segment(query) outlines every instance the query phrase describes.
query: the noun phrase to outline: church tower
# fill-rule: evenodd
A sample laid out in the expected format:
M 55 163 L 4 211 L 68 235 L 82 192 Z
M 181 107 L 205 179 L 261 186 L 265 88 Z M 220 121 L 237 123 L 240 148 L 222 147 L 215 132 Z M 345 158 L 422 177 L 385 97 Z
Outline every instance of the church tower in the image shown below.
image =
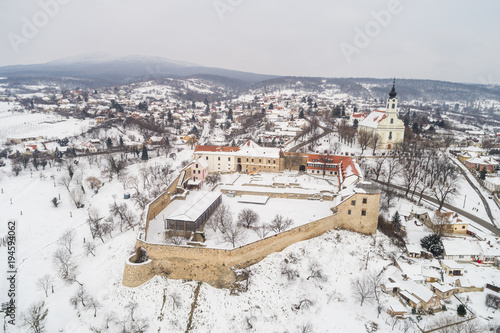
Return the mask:
M 393 85 L 392 89 L 389 94 L 389 97 L 387 101 L 387 108 L 386 112 L 388 115 L 390 114 L 394 116 L 397 116 L 397 102 L 398 104 L 397 94 L 395 88 L 395 78 L 393 81 Z

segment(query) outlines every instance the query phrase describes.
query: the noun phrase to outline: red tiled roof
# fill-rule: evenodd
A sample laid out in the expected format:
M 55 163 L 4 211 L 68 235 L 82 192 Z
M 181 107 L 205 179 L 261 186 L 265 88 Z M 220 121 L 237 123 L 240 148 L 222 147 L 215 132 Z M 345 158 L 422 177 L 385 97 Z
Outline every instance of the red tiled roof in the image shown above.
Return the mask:
M 195 152 L 234 152 L 239 151 L 240 148 L 238 147 L 217 146 L 208 145 L 197 145 L 195 148 Z

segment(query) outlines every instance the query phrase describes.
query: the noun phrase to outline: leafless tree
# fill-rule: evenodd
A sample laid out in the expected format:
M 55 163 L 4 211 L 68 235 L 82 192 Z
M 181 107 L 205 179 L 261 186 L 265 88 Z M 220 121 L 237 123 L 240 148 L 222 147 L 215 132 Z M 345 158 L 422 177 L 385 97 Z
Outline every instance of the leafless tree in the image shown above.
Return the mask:
M 290 172 L 291 170 L 295 165 L 299 164 L 301 158 L 299 154 L 290 152 L 291 153 L 285 153 L 284 158 L 284 162 L 285 168 L 288 168 Z
M 105 328 L 108 329 L 109 329 L 109 324 L 116 321 L 116 314 L 113 312 L 107 312 L 104 317 Z
M 312 324 L 308 323 L 306 324 L 304 324 L 298 327 L 299 331 L 299 333 L 313 333 L 313 328 Z
M 138 303 L 133 301 L 130 301 L 125 307 L 129 312 L 131 320 L 134 321 L 135 321 L 134 317 L 134 313 L 138 306 Z
M 314 302 L 312 300 L 305 298 L 301 300 L 300 299 L 299 303 L 294 305 L 294 308 L 297 310 L 303 309 L 307 309 L 313 306 L 314 304 Z
M 377 148 L 378 144 L 380 141 L 380 135 L 375 133 L 373 133 L 369 144 L 373 150 L 372 152 L 374 156 L 375 154 L 375 152 Z
M 357 133 L 357 140 L 359 145 L 361 149 L 361 155 L 363 154 L 365 149 L 367 148 L 370 143 L 372 136 L 370 132 L 364 129 L 360 129 Z
M 75 188 L 73 188 L 70 193 L 70 197 L 77 208 L 81 208 L 85 196 L 81 188 L 77 187 Z
M 247 236 L 246 230 L 237 223 L 232 222 L 225 225 L 224 226 L 224 230 L 222 238 L 223 238 L 224 242 L 229 243 L 235 248 L 237 244 L 240 244 L 245 241 L 245 240 Z
M 102 306 L 100 302 L 95 298 L 91 296 L 89 296 L 88 299 L 88 303 L 90 307 L 94 309 L 94 317 L 96 317 L 97 313 L 97 309 L 101 307 Z
M 184 237 L 178 236 L 172 236 L 174 237 L 170 237 L 169 240 L 172 244 L 177 245 L 182 245 L 186 243 L 186 239 Z
M 94 208 L 90 208 L 88 211 L 88 215 L 87 222 L 90 228 L 91 234 L 93 238 L 99 237 L 104 244 L 104 240 L 103 238 L 105 234 L 105 232 L 103 229 L 103 221 L 104 217 L 100 216 L 100 214 L 98 210 Z
M 259 216 L 254 210 L 247 208 L 245 208 L 240 211 L 238 215 L 238 223 L 248 229 L 249 228 L 256 224 L 259 220 Z
M 210 218 L 208 222 L 208 223 L 212 228 L 214 231 L 218 229 L 223 233 L 225 232 L 226 226 L 232 223 L 232 216 L 229 207 L 222 203 L 221 203 L 217 209 L 214 212 Z
M 375 180 L 378 181 L 380 177 L 383 177 L 385 173 L 385 168 L 384 168 L 386 163 L 387 157 L 383 156 L 375 159 L 375 163 L 373 164 L 372 165 L 371 169 L 370 169 L 375 177 Z
M 293 224 L 293 220 L 290 218 L 286 218 L 279 214 L 277 214 L 273 219 L 270 224 L 270 228 L 276 233 L 279 233 L 286 230 L 287 229 Z
M 206 176 L 204 181 L 206 185 L 213 186 L 219 183 L 221 178 L 219 173 L 212 173 Z
M 97 178 L 92 176 L 86 179 L 88 185 L 96 194 L 102 186 L 102 182 Z
M 169 296 L 172 302 L 172 303 L 173 310 L 180 308 L 182 305 L 182 299 L 179 294 L 178 292 L 174 292 L 169 295 Z
M 68 251 L 60 247 L 53 255 L 53 261 L 58 271 L 59 276 L 68 283 L 79 282 L 76 279 L 76 272 L 77 266 L 73 261 Z
M 95 256 L 95 253 L 96 247 L 94 243 L 90 241 L 88 241 L 82 245 L 86 254 L 87 255 L 91 254 L 91 255 Z
M 441 210 L 445 202 L 451 198 L 456 192 L 458 188 L 457 172 L 456 169 L 449 160 L 448 158 L 441 159 L 439 164 L 438 179 L 436 186 L 432 189 L 434 197 L 435 197 L 439 204 L 438 212 Z
M 332 154 L 335 155 L 339 154 L 341 152 L 342 144 L 339 142 L 335 142 L 331 144 L 330 147 L 329 147 Z
M 392 180 L 396 177 L 400 175 L 401 171 L 401 167 L 397 159 L 395 158 L 389 158 L 387 163 L 386 166 L 387 166 L 386 173 L 386 181 L 388 188 L 390 187 L 391 183 Z
M 363 275 L 358 277 L 351 281 L 351 285 L 354 297 L 358 300 L 360 301 L 360 306 L 362 306 L 365 301 L 373 297 L 373 289 L 372 289 L 370 280 L 367 275 Z
M 136 224 L 136 218 L 135 216 L 125 203 L 119 204 L 113 202 L 110 206 L 110 218 L 116 217 L 118 219 L 118 223 L 120 227 L 120 232 L 123 232 L 123 227 L 130 227 L 133 231 Z
M 84 308 L 88 305 L 84 304 L 89 300 L 89 296 L 88 294 L 82 285 L 80 285 L 80 286 L 73 296 L 70 299 L 70 303 L 77 309 L 79 304 L 81 303 L 81 304 Z
M 378 314 L 379 316 L 382 308 L 381 305 L 380 294 L 381 296 L 381 291 L 380 287 L 382 280 L 382 272 L 377 273 L 377 272 L 372 270 L 368 272 L 368 278 L 370 283 L 370 287 L 373 295 L 377 303 L 378 307 Z
M 24 312 L 21 315 L 20 322 L 21 320 L 21 326 L 28 328 L 31 332 L 36 333 L 41 333 L 45 332 L 45 321 L 48 314 L 48 310 L 45 306 L 45 303 L 43 301 L 34 303 Z
M 327 277 L 324 274 L 321 268 L 315 263 L 313 263 L 309 268 L 309 274 L 310 274 L 307 278 L 307 280 L 312 279 L 310 278 L 317 280 L 315 281 L 325 282 L 327 281 Z
M 39 289 L 44 291 L 46 296 L 47 298 L 48 296 L 48 292 L 50 288 L 50 287 L 53 283 L 53 280 L 51 275 L 47 274 L 37 280 L 37 285 Z
M 255 228 L 254 229 L 254 230 L 261 239 L 267 237 L 271 230 L 268 224 L 266 223 L 262 223 L 261 225 Z
M 70 192 L 70 190 L 69 188 L 71 183 L 71 179 L 70 177 L 65 175 L 66 176 L 61 176 L 58 181 L 59 186 L 60 185 L 62 185 L 68 190 L 66 191 Z
M 75 237 L 75 233 L 74 230 L 66 230 L 60 238 L 59 237 L 58 243 L 66 248 L 69 253 L 72 254 L 72 253 L 71 249 L 73 241 Z

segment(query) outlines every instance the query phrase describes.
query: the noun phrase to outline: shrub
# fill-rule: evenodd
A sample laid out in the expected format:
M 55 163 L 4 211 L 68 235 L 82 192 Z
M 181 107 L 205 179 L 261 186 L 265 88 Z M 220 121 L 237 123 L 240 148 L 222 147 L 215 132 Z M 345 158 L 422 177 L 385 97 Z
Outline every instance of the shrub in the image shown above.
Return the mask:
M 444 250 L 443 247 L 440 236 L 436 234 L 432 234 L 422 238 L 420 241 L 421 246 L 425 249 L 431 253 L 436 257 L 437 257 L 441 256 Z
M 467 312 L 465 306 L 462 304 L 460 304 L 457 309 L 457 314 L 460 316 L 465 316 Z

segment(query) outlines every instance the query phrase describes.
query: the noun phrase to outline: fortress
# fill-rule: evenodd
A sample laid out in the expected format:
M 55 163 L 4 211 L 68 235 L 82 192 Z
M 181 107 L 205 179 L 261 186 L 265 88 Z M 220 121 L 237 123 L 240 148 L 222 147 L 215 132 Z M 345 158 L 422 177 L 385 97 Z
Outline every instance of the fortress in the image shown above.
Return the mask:
M 230 287 L 236 280 L 234 269 L 242 269 L 260 261 L 273 252 L 278 252 L 295 243 L 316 237 L 328 231 L 339 228 L 366 234 L 374 234 L 377 228 L 380 197 L 380 191 L 373 184 L 366 182 L 361 182 L 349 190 L 344 190 L 335 195 L 334 206 L 330 208 L 331 215 L 260 240 L 232 249 L 220 249 L 201 247 L 196 243 L 191 243 L 181 246 L 154 240 L 150 224 L 164 209 L 177 200 L 185 200 L 189 192 L 185 189 L 187 183 L 191 178 L 191 169 L 186 166 L 170 184 L 165 192 L 152 201 L 146 208 L 146 213 L 144 217 L 145 232 L 140 234 L 136 242 L 136 252 L 126 260 L 122 285 L 130 287 L 136 287 L 146 282 L 156 275 L 165 275 L 169 278 L 202 281 L 217 287 Z M 180 232 L 187 238 L 191 236 L 197 236 L 195 232 L 188 230 L 181 231 L 176 230 L 176 235 Z M 139 253 L 147 253 L 147 260 L 138 263 Z M 266 192 L 266 195 L 285 197 L 294 194 L 270 193 Z M 302 195 L 301 199 L 319 199 L 316 197 L 307 198 L 307 195 Z M 162 237 L 168 237 L 166 230 Z M 260 193 L 250 193 L 256 195 Z

